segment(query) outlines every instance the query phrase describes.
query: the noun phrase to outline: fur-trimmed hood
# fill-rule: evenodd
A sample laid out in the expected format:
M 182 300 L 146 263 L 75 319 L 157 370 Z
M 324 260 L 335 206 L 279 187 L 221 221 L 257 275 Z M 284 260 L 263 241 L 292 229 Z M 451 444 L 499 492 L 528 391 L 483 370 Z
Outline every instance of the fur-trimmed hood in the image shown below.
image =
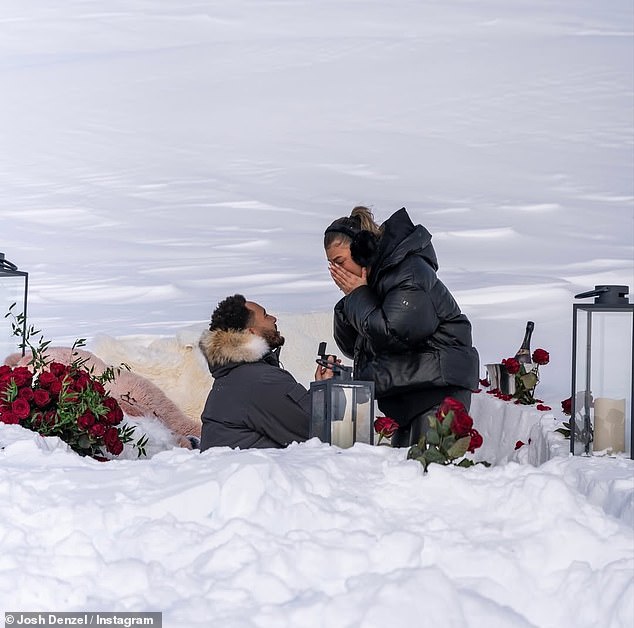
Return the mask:
M 257 362 L 271 352 L 267 342 L 261 337 L 247 331 L 233 330 L 222 330 L 218 329 L 213 331 L 204 331 L 200 337 L 199 346 L 208 363 L 210 371 L 214 374 L 217 369 L 230 365 L 235 365 L 247 362 Z

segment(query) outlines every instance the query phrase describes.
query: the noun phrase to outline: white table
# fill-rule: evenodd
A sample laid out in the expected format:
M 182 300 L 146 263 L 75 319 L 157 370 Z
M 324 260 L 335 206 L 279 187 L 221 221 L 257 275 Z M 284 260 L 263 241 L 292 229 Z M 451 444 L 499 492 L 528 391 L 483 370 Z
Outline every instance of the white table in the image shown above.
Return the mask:
M 529 438 L 534 437 L 536 432 L 535 427 L 546 422 L 555 422 L 555 415 L 550 411 L 541 411 L 536 409 L 536 405 L 526 405 L 516 404 L 512 401 L 504 401 L 488 393 L 484 389 L 472 395 L 471 402 L 470 415 L 474 421 L 474 427 L 483 436 L 483 444 L 472 457 L 475 461 L 486 461 L 492 464 L 502 464 L 508 461 L 514 454 L 517 441 L 528 443 Z

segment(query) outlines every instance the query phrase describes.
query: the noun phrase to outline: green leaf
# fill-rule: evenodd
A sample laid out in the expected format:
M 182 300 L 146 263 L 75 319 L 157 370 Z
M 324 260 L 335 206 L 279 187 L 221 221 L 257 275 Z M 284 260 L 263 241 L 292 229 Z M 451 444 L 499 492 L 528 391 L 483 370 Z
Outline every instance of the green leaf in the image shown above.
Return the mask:
M 440 437 L 436 429 L 429 429 L 426 435 L 427 441 L 430 445 L 439 445 L 440 443 Z
M 569 429 L 567 430 L 563 428 L 559 428 L 554 431 L 560 433 L 566 438 L 570 438 L 571 430 Z
M 416 459 L 421 456 L 423 452 L 421 448 L 417 445 L 414 445 L 409 448 L 407 455 L 407 459 Z
M 419 448 L 422 450 L 425 450 L 427 445 L 426 435 L 424 433 L 419 439 L 418 443 L 417 443 Z
M 79 448 L 83 449 L 87 449 L 91 447 L 90 439 L 88 435 L 82 434 L 77 441 L 77 444 Z
M 465 458 L 455 465 L 460 467 L 467 468 L 473 466 L 475 463 L 471 460 Z
M 488 468 L 491 467 L 491 463 L 490 463 L 486 461 L 479 461 L 475 464 L 480 464 Z
M 436 429 L 438 422 L 437 417 L 436 419 L 435 415 L 432 414 L 428 416 L 429 429 Z
M 441 436 L 448 436 L 451 432 L 451 426 L 453 422 L 454 416 L 453 410 L 446 415 L 446 416 L 443 422 L 439 422 L 438 430 Z
M 138 451 L 137 456 L 139 457 L 147 455 L 146 450 L 146 446 L 148 442 L 148 438 L 146 434 L 136 441 L 135 446 Z
M 447 452 L 448 456 L 452 459 L 461 458 L 467 451 L 471 440 L 471 436 L 465 436 L 454 443 L 451 447 Z
M 415 459 L 424 467 L 424 472 L 428 472 L 427 471 L 429 465 L 429 462 L 423 457 L 425 456 L 421 456 L 418 458 Z
M 434 462 L 444 464 L 447 460 L 445 456 L 439 451 L 435 447 L 431 447 L 424 452 L 423 456 L 427 461 L 429 463 Z
M 532 371 L 520 377 L 522 383 L 528 390 L 532 390 L 537 385 L 538 379 L 536 375 Z
M 441 448 L 445 450 L 446 451 L 451 448 L 456 441 L 456 436 L 452 434 L 442 439 L 441 444 Z

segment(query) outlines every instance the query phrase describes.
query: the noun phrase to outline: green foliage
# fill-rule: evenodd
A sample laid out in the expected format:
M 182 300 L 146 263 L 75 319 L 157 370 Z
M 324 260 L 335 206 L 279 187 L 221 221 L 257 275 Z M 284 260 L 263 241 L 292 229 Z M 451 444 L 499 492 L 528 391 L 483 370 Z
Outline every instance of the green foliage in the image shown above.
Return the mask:
M 459 458 L 465 455 L 469 447 L 470 442 L 471 438 L 468 436 L 461 438 L 452 445 L 451 445 L 447 451 L 447 456 L 452 459 Z
M 465 468 L 476 464 L 471 460 L 464 458 L 471 444 L 471 436 L 469 435 L 458 438 L 452 431 L 455 414 L 452 410 L 444 414 L 437 415 L 430 413 L 426 418 L 429 427 L 425 434 L 421 436 L 418 442 L 409 448 L 407 456 L 408 460 L 416 460 L 422 464 L 426 473 L 432 463 L 446 465 L 453 464 Z M 482 462 L 486 467 L 490 464 Z
M 571 427 L 570 422 L 563 422 L 562 425 L 564 427 L 555 430 L 556 432 L 561 433 L 564 437 L 569 439 L 571 434 Z

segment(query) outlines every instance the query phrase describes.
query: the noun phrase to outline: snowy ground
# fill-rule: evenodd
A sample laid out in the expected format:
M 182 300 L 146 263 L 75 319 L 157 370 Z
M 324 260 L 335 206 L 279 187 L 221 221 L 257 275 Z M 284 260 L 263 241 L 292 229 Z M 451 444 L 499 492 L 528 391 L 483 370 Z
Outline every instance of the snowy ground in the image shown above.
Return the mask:
M 313 441 L 284 450 L 210 450 L 203 454 L 182 450 L 160 453 L 147 461 L 94 462 L 57 449 L 41 452 L 39 439 L 26 439 L 21 428 L 7 426 L 0 435 L 6 447 L 2 455 L 2 560 L 0 570 L 0 596 L 4 610 L 161 610 L 167 627 L 224 626 L 318 627 L 327 626 L 397 627 L 424 624 L 455 627 L 630 626 L 634 610 L 634 558 L 631 493 L 625 521 L 588 502 L 575 474 L 583 464 L 582 479 L 607 473 L 612 483 L 631 485 L 632 465 L 612 459 L 556 459 L 538 468 L 513 463 L 489 469 L 478 467 L 468 470 L 436 466 L 425 476 L 419 463 L 404 461 L 405 450 L 359 445 L 344 451 Z
M 0 18 L 0 251 L 30 274 L 30 319 L 58 344 L 83 336 L 167 335 L 202 325 L 219 299 L 239 290 L 279 316 L 280 329 L 311 329 L 287 356 L 303 382 L 316 346 L 329 332 L 328 314 L 339 295 L 329 278 L 321 245 L 323 227 L 358 203 L 371 205 L 380 221 L 403 205 L 433 233 L 442 276 L 471 320 L 483 364 L 514 354 L 528 318 L 536 322 L 533 344 L 551 351 L 551 363 L 542 370 L 541 395 L 553 404 L 569 395 L 572 302 L 574 295 L 602 283 L 634 285 L 634 9 L 630 0 L 468 1 L 399 0 L 285 1 L 139 0 L 3 0 Z M 11 427 L 0 430 L 0 610 L 162 610 L 166 626 L 402 626 L 421 623 L 449 626 L 628 626 L 634 622 L 634 472 L 628 460 L 558 458 L 539 467 L 514 463 L 490 469 L 435 468 L 426 476 L 400 452 L 384 448 L 341 451 L 313 442 L 274 452 L 164 451 L 145 461 L 91 462 Z M 0 351 L 14 350 L 5 332 Z

